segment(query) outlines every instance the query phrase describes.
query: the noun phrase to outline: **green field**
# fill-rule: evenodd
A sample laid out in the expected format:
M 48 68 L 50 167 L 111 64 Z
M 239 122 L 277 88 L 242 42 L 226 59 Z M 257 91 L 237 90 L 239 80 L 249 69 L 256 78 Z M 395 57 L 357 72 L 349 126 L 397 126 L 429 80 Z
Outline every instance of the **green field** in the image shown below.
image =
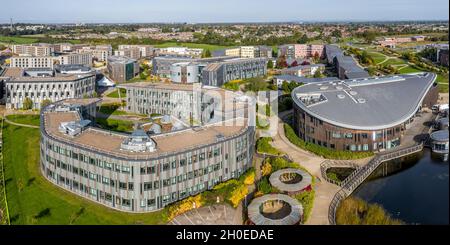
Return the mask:
M 108 118 L 108 119 L 96 117 L 96 123 L 102 126 L 102 128 L 113 131 L 127 133 L 131 133 L 133 130 L 134 123 L 130 121 L 120 120 Z
M 107 97 L 112 98 L 119 98 L 119 90 L 120 90 L 120 98 L 126 98 L 126 90 L 124 89 L 117 89 L 116 90 L 108 94 Z
M 406 61 L 398 58 L 392 58 L 383 63 L 383 65 L 402 65 L 407 64 Z
M 416 68 L 411 66 L 407 66 L 407 67 L 400 69 L 399 72 L 400 74 L 413 73 L 419 72 L 423 72 L 423 70 L 420 70 Z
M 119 212 L 87 200 L 70 193 L 56 186 L 48 181 L 41 175 L 39 167 L 39 130 L 28 128 L 5 124 L 3 131 L 5 173 L 7 197 L 11 220 L 11 224 L 102 224 L 106 225 L 117 224 L 161 224 L 167 222 L 167 214 L 166 210 L 145 214 L 134 214 Z
M 385 56 L 380 53 L 376 52 L 368 52 L 369 56 L 371 56 L 376 64 L 377 64 L 384 61 L 386 58 Z
M 211 51 L 213 51 L 228 48 L 232 48 L 229 46 L 223 46 L 206 44 L 188 43 L 166 42 L 168 43 L 159 44 L 155 45 L 155 47 L 160 48 L 172 47 L 176 46 L 192 48 L 201 48 L 206 50 L 207 49 Z
M 9 121 L 21 124 L 25 124 L 29 125 L 38 126 L 40 125 L 40 116 L 38 115 L 9 115 L 5 117 L 9 120 Z
M 5 43 L 22 44 L 28 44 L 38 42 L 38 39 L 25 37 L 7 36 L 0 36 L 0 43 Z

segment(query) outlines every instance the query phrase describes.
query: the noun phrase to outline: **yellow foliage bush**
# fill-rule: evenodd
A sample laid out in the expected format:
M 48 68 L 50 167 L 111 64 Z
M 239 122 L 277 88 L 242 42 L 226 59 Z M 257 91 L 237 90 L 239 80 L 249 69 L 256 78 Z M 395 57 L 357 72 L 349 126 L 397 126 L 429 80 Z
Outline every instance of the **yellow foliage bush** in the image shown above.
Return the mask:
M 253 171 L 249 174 L 248 174 L 244 180 L 244 184 L 247 185 L 253 185 L 255 181 L 255 171 Z
M 174 205 L 169 207 L 168 212 L 168 216 L 169 220 L 170 220 L 179 215 L 193 209 L 195 202 L 195 207 L 197 208 L 201 207 L 204 203 L 204 200 L 202 200 L 202 196 L 199 194 L 200 195 L 193 196 L 185 199 Z
M 272 167 L 270 163 L 268 162 L 264 162 L 261 168 L 261 172 L 262 176 L 266 176 L 270 174 L 272 171 Z
M 239 204 L 242 199 L 248 194 L 248 189 L 245 185 L 241 185 L 237 187 L 233 190 L 229 199 L 229 200 L 232 204 L 235 209 Z

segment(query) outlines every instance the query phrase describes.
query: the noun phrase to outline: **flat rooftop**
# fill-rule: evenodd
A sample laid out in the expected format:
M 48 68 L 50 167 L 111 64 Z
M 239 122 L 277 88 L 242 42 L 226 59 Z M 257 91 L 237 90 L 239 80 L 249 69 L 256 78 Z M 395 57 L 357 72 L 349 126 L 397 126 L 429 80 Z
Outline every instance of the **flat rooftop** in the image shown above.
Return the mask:
M 84 73 L 76 74 L 78 73 L 65 74 L 53 71 L 53 69 L 31 68 L 26 69 L 13 67 L 15 68 L 6 68 L 1 75 L 1 77 L 8 77 L 10 78 L 9 82 L 43 82 L 56 81 L 71 81 L 93 76 L 95 76 L 95 72 L 88 73 Z M 37 76 L 33 76 L 27 75 L 27 70 L 32 74 L 38 74 L 41 70 L 42 74 L 51 74 L 53 75 Z
M 377 130 L 395 126 L 404 122 L 415 114 L 427 93 L 432 86 L 437 76 L 432 73 L 418 73 L 416 74 L 398 75 L 394 76 L 344 80 L 328 82 L 307 84 L 294 89 L 292 96 L 296 104 L 306 112 L 326 122 L 345 128 L 365 130 Z M 314 100 L 307 100 L 314 97 Z
M 219 135 L 224 138 L 229 138 L 239 134 L 246 130 L 246 120 L 242 118 L 230 121 L 209 125 L 199 128 L 192 128 L 175 132 L 151 136 L 151 138 L 156 142 L 156 152 L 132 152 L 121 150 L 121 143 L 131 135 L 117 133 L 92 127 L 88 127 L 85 131 L 74 137 L 59 132 L 58 128 L 60 123 L 80 120 L 78 112 L 44 112 L 44 128 L 47 134 L 57 139 L 69 142 L 78 146 L 90 149 L 95 151 L 113 155 L 124 158 L 139 159 L 143 159 L 161 156 L 173 153 L 181 152 L 193 148 L 197 148 L 201 146 L 216 143 Z

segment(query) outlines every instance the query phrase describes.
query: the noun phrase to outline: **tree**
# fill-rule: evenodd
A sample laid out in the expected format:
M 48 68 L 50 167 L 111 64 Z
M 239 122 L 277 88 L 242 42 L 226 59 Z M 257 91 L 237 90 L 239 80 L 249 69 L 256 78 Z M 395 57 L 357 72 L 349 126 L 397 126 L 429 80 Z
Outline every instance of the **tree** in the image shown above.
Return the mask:
M 298 63 L 295 59 L 294 61 L 291 65 L 291 67 L 297 67 L 298 65 Z
M 335 37 L 336 38 L 341 38 L 342 36 L 342 34 L 340 30 L 336 29 L 335 29 L 331 32 L 331 36 Z
M 205 49 L 202 53 L 202 58 L 207 58 L 212 56 L 210 50 L 209 49 Z
M 317 52 L 315 52 L 313 56 L 313 60 L 317 63 L 319 61 L 320 57 L 319 53 Z
M 306 44 L 308 41 L 309 40 L 306 34 L 303 34 L 299 40 L 298 41 L 299 44 Z
M 320 70 L 318 69 L 317 69 L 314 74 L 313 77 L 316 78 L 321 78 L 322 76 L 322 74 Z
M 267 86 L 267 84 L 262 77 L 254 77 L 256 78 L 252 78 L 248 79 L 248 82 L 245 87 L 247 91 L 248 90 L 251 91 L 256 92 L 264 90 L 266 90 Z
M 282 84 L 281 89 L 282 87 L 283 92 L 288 93 L 290 93 L 289 82 L 285 81 L 283 81 Z
M 288 65 L 286 61 L 286 59 L 284 55 L 283 55 L 279 57 L 277 61 L 276 67 L 279 69 L 286 68 Z
M 267 68 L 269 69 L 273 69 L 274 65 L 273 66 L 273 61 L 271 60 L 269 60 L 267 64 Z
M 51 104 L 52 102 L 52 101 L 48 99 L 44 99 L 41 103 L 41 108 L 43 108 Z
M 29 110 L 33 108 L 33 102 L 30 98 L 26 97 L 23 102 L 23 109 L 25 110 Z
M 365 39 L 366 43 L 370 43 L 369 44 L 373 42 L 374 41 L 376 37 L 376 33 L 373 31 L 364 31 L 362 35 L 363 38 Z

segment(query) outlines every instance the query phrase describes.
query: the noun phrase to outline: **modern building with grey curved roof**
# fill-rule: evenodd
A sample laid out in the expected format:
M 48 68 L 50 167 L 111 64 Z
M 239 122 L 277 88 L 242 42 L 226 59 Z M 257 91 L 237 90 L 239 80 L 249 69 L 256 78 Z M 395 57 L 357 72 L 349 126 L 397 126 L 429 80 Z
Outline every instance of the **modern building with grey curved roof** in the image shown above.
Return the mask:
M 389 149 L 399 145 L 404 131 L 412 121 L 417 113 L 424 107 L 430 107 L 437 101 L 438 93 L 435 73 L 416 73 L 410 74 L 380 77 L 342 80 L 320 83 L 308 84 L 297 88 L 291 93 L 294 101 L 294 127 L 299 137 L 308 142 L 337 150 L 364 151 L 374 151 L 382 149 Z

